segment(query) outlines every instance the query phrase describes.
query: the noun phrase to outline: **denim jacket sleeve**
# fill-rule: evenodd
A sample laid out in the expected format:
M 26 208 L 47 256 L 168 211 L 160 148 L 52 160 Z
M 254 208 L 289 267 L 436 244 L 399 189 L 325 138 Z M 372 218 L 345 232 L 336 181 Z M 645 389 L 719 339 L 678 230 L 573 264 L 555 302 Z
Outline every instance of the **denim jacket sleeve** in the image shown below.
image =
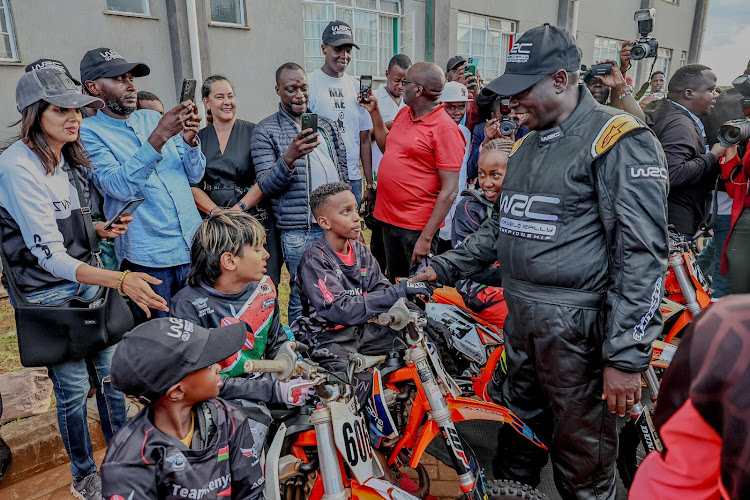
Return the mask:
M 201 149 L 200 141 L 198 137 L 195 138 L 197 144 L 195 147 L 189 146 L 179 135 L 171 140 L 176 140 L 176 146 L 180 156 L 184 170 L 189 182 L 194 184 L 202 180 L 205 172 L 206 164 L 206 159 Z
M 87 150 L 95 167 L 92 171 L 92 177 L 101 191 L 112 198 L 122 201 L 127 201 L 133 198 L 143 187 L 156 168 L 158 162 L 162 160 L 162 155 L 154 149 L 152 145 L 146 141 L 125 164 L 121 164 L 107 145 L 96 132 L 83 126 L 80 130 L 81 139 Z

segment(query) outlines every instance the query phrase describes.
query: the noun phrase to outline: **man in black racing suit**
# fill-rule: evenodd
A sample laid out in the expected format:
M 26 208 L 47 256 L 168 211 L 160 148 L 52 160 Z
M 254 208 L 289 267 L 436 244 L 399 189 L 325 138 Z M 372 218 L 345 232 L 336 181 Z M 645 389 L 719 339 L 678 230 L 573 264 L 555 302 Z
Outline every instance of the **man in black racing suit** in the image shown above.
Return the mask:
M 432 265 L 410 279 L 454 283 L 499 261 L 509 310 L 505 333 L 508 379 L 503 391 L 507 404 L 550 446 L 556 486 L 564 499 L 615 499 L 615 470 L 617 443 L 615 412 L 624 415 L 640 398 L 640 372 L 647 368 L 651 357 L 651 344 L 662 328 L 660 306 L 668 252 L 667 217 L 667 166 L 663 151 L 648 128 L 632 116 L 597 103 L 584 85 L 578 85 L 579 52 L 570 33 L 547 24 L 527 31 L 511 49 L 505 74 L 490 84 L 488 90 L 511 98 L 510 105 L 532 132 L 517 142 L 511 154 L 505 179 L 492 216 L 459 247 L 433 259 Z M 548 455 L 504 425 L 494 463 L 495 476 L 537 485 Z

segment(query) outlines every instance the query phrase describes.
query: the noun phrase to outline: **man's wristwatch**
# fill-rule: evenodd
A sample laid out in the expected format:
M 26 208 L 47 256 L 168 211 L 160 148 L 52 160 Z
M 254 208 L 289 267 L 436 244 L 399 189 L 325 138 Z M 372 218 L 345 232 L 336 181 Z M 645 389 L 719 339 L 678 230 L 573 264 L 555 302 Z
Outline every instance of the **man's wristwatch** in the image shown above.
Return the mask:
M 247 205 L 243 202 L 241 200 L 237 202 L 237 204 L 241 209 L 245 213 L 248 209 Z
M 371 184 L 366 184 L 366 186 L 365 186 L 367 190 L 376 191 L 377 185 L 376 181 Z
M 628 95 L 632 95 L 634 91 L 634 89 L 633 85 L 627 85 L 624 89 L 620 90 L 618 94 L 618 98 L 621 99 Z

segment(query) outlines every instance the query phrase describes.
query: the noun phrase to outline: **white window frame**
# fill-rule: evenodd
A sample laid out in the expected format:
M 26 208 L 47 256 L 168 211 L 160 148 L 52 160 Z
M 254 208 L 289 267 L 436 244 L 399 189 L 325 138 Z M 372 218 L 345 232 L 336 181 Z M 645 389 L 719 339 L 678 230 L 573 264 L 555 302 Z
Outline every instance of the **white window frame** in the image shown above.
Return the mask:
M 133 12 L 114 10 L 110 8 L 109 1 L 105 0 L 106 12 L 112 14 L 130 16 L 136 16 L 151 17 L 150 0 L 141 0 L 144 10 L 143 12 Z
M 597 35 L 596 34 L 594 42 L 594 50 L 592 64 L 596 64 L 597 61 L 611 59 L 615 61 L 619 64 L 620 62 L 620 52 L 623 44 L 623 40 L 615 39 L 603 36 Z M 602 43 L 606 41 L 606 46 Z
M 303 0 L 303 5 L 308 4 L 326 6 L 326 23 L 335 20 L 342 20 L 350 24 L 355 33 L 354 38 L 359 45 L 356 33 L 359 28 L 354 21 L 356 12 L 374 13 L 378 15 L 378 24 L 375 47 L 375 59 L 366 61 L 374 65 L 375 71 L 363 71 L 359 68 L 358 53 L 357 49 L 352 50 L 352 60 L 345 72 L 352 75 L 369 74 L 376 78 L 384 78 L 390 58 L 402 49 L 402 40 L 404 33 L 401 27 L 403 20 L 411 15 L 411 21 L 408 20 L 412 35 L 410 43 L 412 47 L 411 54 L 414 55 L 414 17 L 413 12 L 402 16 L 402 5 L 400 1 L 396 3 L 398 10 L 397 14 L 381 7 L 381 0 L 375 0 L 375 8 L 357 7 L 357 0 Z M 306 43 L 315 40 L 314 44 L 305 43 L 303 49 L 305 60 L 304 66 L 307 71 L 317 69 L 321 66 L 315 62 L 321 59 L 320 49 L 322 30 L 316 38 L 306 36 L 304 23 L 321 21 L 305 19 L 303 9 L 303 36 Z M 381 48 L 384 44 L 382 38 L 384 31 L 383 22 L 393 22 L 393 30 L 388 34 L 393 37 L 393 53 L 385 61 L 385 54 Z M 306 52 L 306 45 L 313 45 L 317 48 L 317 52 L 311 54 Z M 347 10 L 350 14 L 346 19 L 342 19 L 340 13 Z
M 8 36 L 11 53 L 11 58 L 4 57 L 0 57 L 0 62 L 16 62 L 20 61 L 15 37 L 13 20 L 9 0 L 0 0 L 0 6 L 2 6 L 3 13 L 8 32 L 0 32 L 0 35 L 4 36 Z
M 232 23 L 220 21 L 214 21 L 211 16 L 212 16 L 211 4 L 210 0 L 208 1 L 209 15 L 209 21 L 211 26 L 236 27 L 247 27 L 246 14 L 246 5 L 245 0 L 235 0 L 239 2 L 240 22 L 238 23 Z
M 473 13 L 465 11 L 458 11 L 458 18 L 459 20 L 458 29 L 469 29 L 469 51 L 461 50 L 460 45 L 460 41 L 457 34 L 457 54 L 466 57 L 477 57 L 482 60 L 478 65 L 478 69 L 485 81 L 489 81 L 500 76 L 504 72 L 508 53 L 518 35 L 518 21 Z M 488 35 L 492 33 L 500 36 L 501 41 L 507 36 L 507 51 L 501 44 L 499 58 L 499 66 L 496 74 L 489 72 L 487 67 L 486 60 L 490 58 L 489 53 L 489 48 L 494 46 L 489 42 L 489 36 L 485 36 L 483 55 L 470 53 L 473 42 L 473 30 L 481 30 L 486 31 Z M 475 18 L 485 20 L 483 29 L 474 25 Z M 496 21 L 500 22 L 501 28 L 499 29 L 490 27 L 490 21 Z M 461 24 L 461 17 L 465 15 L 469 16 L 469 24 Z M 503 23 L 511 23 L 511 29 L 507 30 L 503 28 Z
M 673 56 L 673 50 L 668 48 L 663 48 L 659 47 L 655 65 L 653 66 L 653 72 L 659 70 L 664 72 L 665 79 L 671 76 L 669 72 L 671 64 L 671 60 Z M 664 60 L 664 64 L 663 66 L 659 63 Z
M 679 65 L 679 67 L 682 67 L 686 65 L 687 63 L 687 51 L 681 51 L 681 57 Z

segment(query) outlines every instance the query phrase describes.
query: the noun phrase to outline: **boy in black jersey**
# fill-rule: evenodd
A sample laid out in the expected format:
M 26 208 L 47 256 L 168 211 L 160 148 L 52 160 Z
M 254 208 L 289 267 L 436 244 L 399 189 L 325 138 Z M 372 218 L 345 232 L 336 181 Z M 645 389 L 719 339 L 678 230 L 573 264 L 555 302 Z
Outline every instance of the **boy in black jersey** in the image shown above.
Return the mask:
M 109 499 L 127 499 L 144 498 L 166 500 L 189 498 L 215 499 L 224 498 L 251 500 L 262 498 L 264 478 L 248 419 L 242 412 L 217 397 L 222 384 L 219 363 L 239 350 L 246 340 L 246 328 L 242 322 L 210 330 L 178 318 L 161 318 L 142 324 L 127 334 L 119 344 L 113 357 L 111 373 L 112 383 L 115 388 L 138 399 L 147 405 L 118 432 L 110 445 L 102 467 L 103 497 Z M 242 380 L 228 379 L 224 383 L 236 383 Z
M 393 286 L 385 277 L 376 260 L 366 245 L 359 240 L 361 226 L 355 198 L 348 184 L 337 182 L 321 185 L 310 195 L 310 208 L 325 236 L 317 240 L 304 253 L 299 265 L 296 280 L 303 308 L 302 315 L 290 326 L 297 338 L 311 346 L 311 358 L 331 371 L 345 371 L 349 353 L 356 352 L 366 355 L 380 355 L 392 351 L 397 332 L 368 321 L 391 307 L 399 298 L 408 295 L 430 295 L 430 290 L 425 283 L 407 283 L 406 279 Z M 360 402 L 364 403 L 370 395 L 372 375 L 369 371 L 357 375 L 356 393 Z

